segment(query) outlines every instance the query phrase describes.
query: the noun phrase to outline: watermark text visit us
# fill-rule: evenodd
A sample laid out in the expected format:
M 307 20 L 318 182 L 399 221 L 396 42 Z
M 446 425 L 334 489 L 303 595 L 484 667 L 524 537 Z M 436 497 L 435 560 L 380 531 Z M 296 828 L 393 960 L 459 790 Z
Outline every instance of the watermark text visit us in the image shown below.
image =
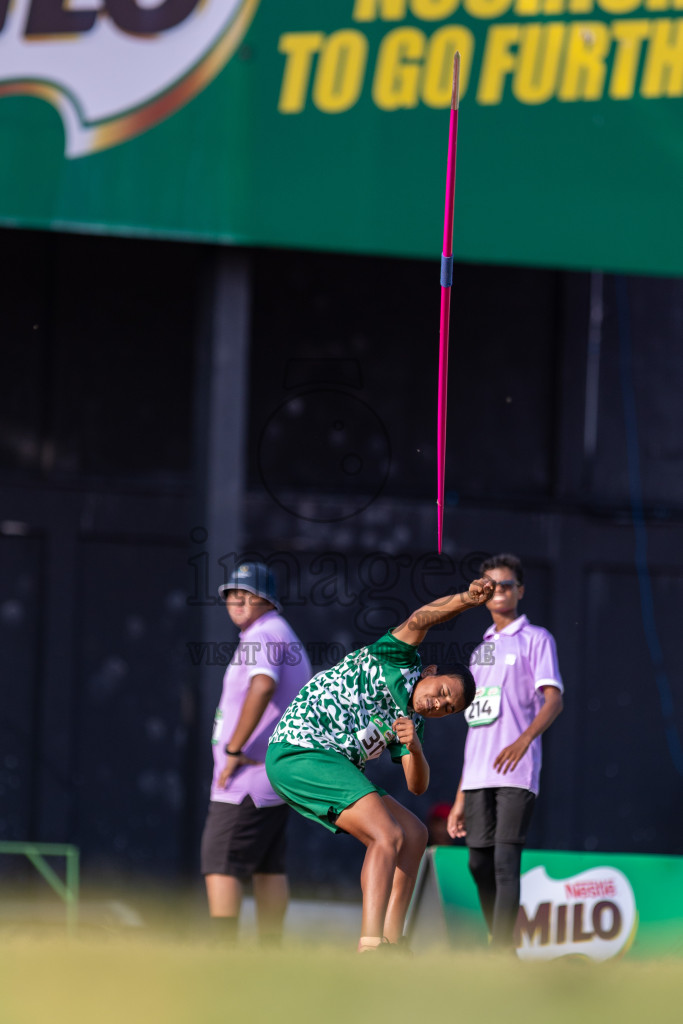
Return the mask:
M 230 664 L 252 666 L 262 663 L 263 652 L 268 664 L 274 667 L 299 664 L 305 651 L 312 665 L 318 666 L 337 663 L 357 647 L 347 651 L 343 644 L 337 641 L 315 641 L 304 644 L 299 642 L 281 642 L 238 641 L 234 642 L 188 642 L 187 647 L 192 665 L 223 666 Z M 454 642 L 427 642 L 421 646 L 420 651 L 423 663 L 442 665 L 457 663 L 495 664 L 494 647 L 493 642 L 459 644 Z

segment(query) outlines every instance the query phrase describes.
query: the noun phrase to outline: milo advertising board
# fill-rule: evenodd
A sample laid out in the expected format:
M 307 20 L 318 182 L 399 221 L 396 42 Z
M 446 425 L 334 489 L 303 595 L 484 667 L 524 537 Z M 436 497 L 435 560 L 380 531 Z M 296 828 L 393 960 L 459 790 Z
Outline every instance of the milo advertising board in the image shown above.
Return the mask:
M 601 961 L 625 955 L 646 957 L 683 953 L 683 858 L 622 854 L 603 854 L 524 850 L 522 863 L 521 904 L 516 926 L 517 956 L 526 960 L 548 960 L 571 956 Z M 487 939 L 476 890 L 467 868 L 468 852 L 464 847 L 434 847 L 426 852 L 410 910 L 408 927 L 411 944 L 417 949 L 438 943 L 467 948 L 486 945 Z
M 634 892 L 626 875 L 611 865 L 589 868 L 569 877 L 556 879 L 549 876 L 543 864 L 525 872 L 522 881 L 521 904 L 516 937 L 519 957 L 523 959 L 553 959 L 560 956 L 581 955 L 600 961 L 624 953 L 635 939 L 638 921 Z
M 683 273 L 683 206 L 679 199 L 683 152 L 678 142 L 683 78 L 683 5 L 680 0 L 325 0 L 39 0 L 0 0 L 0 224 L 432 258 L 439 258 L 453 52 L 461 52 L 461 97 L 454 249 L 456 259 L 672 274 Z

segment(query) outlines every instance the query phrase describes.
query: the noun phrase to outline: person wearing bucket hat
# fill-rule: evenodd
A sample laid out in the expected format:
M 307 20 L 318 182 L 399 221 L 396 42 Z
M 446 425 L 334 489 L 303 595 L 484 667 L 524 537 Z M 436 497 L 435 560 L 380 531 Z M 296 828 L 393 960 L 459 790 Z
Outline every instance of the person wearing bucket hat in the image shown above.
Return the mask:
M 208 812 L 201 843 L 201 871 L 205 878 L 210 916 L 218 932 L 228 940 L 236 937 L 244 882 L 252 880 L 260 938 L 264 941 L 279 942 L 288 898 L 288 885 L 285 867 L 285 835 L 288 807 L 268 782 L 264 762 L 269 738 L 284 710 L 311 676 L 311 665 L 303 645 L 283 616 L 272 572 L 264 563 L 248 561 L 238 563 L 218 592 L 234 625 L 240 630 L 239 639 L 224 675 L 221 697 L 216 711 L 212 740 L 214 767 Z
M 266 600 L 281 614 L 283 608 L 277 598 L 275 582 L 272 572 L 265 564 L 256 562 L 244 562 L 237 565 L 230 575 L 228 582 L 220 586 L 218 590 L 220 598 L 224 601 L 230 591 L 242 590 Z

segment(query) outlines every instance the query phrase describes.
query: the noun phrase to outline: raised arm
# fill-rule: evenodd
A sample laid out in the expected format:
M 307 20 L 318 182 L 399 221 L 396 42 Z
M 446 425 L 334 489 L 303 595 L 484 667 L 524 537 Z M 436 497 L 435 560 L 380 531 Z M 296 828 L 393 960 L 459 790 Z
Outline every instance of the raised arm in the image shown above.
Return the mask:
M 471 582 L 468 591 L 443 597 L 421 607 L 393 631 L 393 635 L 404 642 L 417 646 L 423 641 L 430 628 L 450 620 L 468 609 L 485 603 L 492 597 L 495 590 L 495 582 L 486 577 Z

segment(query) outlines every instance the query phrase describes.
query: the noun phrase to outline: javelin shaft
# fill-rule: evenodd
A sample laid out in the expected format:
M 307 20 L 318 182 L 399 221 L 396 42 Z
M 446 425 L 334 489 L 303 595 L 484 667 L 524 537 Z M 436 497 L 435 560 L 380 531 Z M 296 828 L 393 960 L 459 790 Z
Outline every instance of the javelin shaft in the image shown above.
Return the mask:
M 438 516 L 438 552 L 442 551 L 443 525 L 443 512 L 445 500 L 445 479 L 448 361 L 450 322 L 450 306 L 452 275 L 452 248 L 457 147 L 460 53 L 456 52 L 454 59 L 448 150 L 441 276 L 440 336 L 438 394 L 437 458 L 438 464 L 437 498 Z

